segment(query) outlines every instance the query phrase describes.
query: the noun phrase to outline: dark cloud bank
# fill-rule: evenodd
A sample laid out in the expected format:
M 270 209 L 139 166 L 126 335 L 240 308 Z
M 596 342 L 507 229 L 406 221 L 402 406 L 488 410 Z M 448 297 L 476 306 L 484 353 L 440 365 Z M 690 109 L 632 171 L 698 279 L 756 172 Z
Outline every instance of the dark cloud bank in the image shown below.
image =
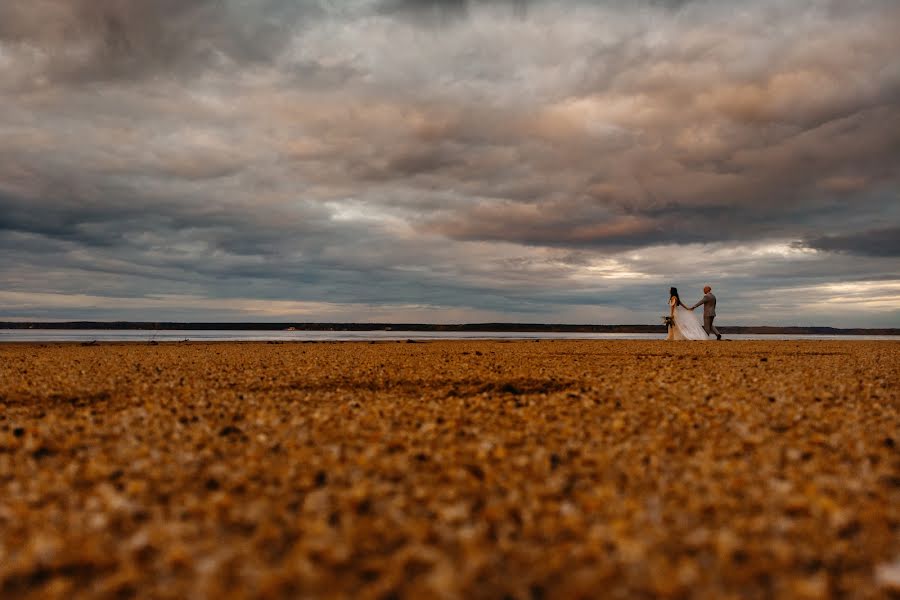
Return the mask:
M 0 269 L 0 318 L 172 317 L 438 320 L 653 321 L 670 282 L 691 289 L 711 280 L 722 291 L 733 322 L 900 326 L 900 190 L 900 44 L 894 31 L 900 8 L 888 1 L 790 3 L 465 1 L 238 2 L 222 1 L 38 0 L 0 5 Z

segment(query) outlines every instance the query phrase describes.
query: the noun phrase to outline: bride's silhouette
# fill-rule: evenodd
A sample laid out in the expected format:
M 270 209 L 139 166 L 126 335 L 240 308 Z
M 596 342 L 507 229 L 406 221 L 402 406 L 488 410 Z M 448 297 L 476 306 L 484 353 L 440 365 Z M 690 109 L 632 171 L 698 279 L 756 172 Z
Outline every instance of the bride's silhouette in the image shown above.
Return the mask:
M 683 304 L 680 299 L 677 288 L 673 287 L 670 290 L 670 299 L 669 299 L 671 323 L 669 327 L 667 340 L 707 340 L 708 336 L 694 313 Z

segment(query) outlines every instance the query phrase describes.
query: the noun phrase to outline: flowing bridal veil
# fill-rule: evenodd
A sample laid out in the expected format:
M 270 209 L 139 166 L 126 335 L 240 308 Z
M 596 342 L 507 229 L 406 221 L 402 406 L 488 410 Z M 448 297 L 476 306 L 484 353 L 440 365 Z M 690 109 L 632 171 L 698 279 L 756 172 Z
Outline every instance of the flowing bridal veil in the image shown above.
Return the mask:
M 674 328 L 681 337 L 675 339 L 696 340 L 707 340 L 708 336 L 695 313 L 681 306 L 677 306 L 675 312 L 675 324 Z
M 669 331 L 669 335 L 667 339 L 674 340 L 707 340 L 709 339 L 698 318 L 693 312 L 680 305 L 676 305 L 674 313 L 674 322 Z

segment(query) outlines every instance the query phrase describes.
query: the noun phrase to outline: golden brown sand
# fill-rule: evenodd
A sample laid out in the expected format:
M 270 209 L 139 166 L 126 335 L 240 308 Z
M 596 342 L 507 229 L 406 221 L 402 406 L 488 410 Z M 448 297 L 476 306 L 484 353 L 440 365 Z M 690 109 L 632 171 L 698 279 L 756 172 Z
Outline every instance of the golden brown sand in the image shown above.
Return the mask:
M 539 342 L 327 343 L 314 344 L 0 345 L 0 597 L 116 597 L 593 598 L 691 597 L 696 598 L 881 598 L 900 591 L 900 344 L 893 342 Z

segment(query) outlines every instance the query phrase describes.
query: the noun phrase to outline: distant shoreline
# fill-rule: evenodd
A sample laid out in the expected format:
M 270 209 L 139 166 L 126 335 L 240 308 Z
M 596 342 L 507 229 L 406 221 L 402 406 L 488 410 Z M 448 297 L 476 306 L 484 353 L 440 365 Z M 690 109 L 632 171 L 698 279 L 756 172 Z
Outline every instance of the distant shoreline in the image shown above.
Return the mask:
M 586 333 L 665 333 L 664 325 L 611 325 L 567 324 L 491 323 L 456 324 L 386 323 L 295 323 L 291 322 L 275 323 L 166 322 L 86 321 L 58 322 L 36 322 L 0 322 L 0 329 L 15 330 L 29 329 L 50 330 L 94 330 L 195 331 L 282 331 L 286 330 L 305 331 L 386 331 L 411 332 L 511 332 Z M 892 336 L 900 335 L 900 328 L 841 328 L 810 326 L 718 326 L 723 333 L 734 334 L 832 335 L 879 335 Z

